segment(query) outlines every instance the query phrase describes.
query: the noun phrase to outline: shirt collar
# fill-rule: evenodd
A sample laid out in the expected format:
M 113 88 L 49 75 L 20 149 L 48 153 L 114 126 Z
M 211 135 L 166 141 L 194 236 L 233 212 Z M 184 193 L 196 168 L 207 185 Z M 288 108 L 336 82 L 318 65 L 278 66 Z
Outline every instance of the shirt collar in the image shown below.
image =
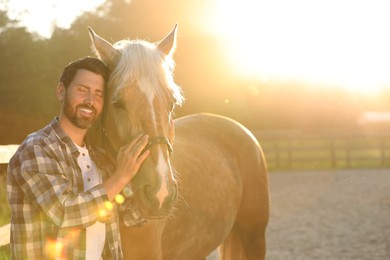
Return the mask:
M 59 119 L 60 118 L 56 117 L 51 121 L 50 125 L 58 138 L 61 142 L 63 144 L 69 147 L 71 153 L 79 153 L 78 149 L 77 148 L 71 139 L 65 132 L 61 127 L 59 124 Z

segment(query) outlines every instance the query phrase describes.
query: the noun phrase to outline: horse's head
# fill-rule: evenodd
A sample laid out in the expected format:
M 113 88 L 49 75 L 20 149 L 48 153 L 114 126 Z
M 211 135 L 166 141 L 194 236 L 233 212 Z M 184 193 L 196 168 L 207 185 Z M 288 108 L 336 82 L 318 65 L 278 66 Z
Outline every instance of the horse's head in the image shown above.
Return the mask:
M 180 89 L 174 82 L 172 73 L 174 64 L 171 56 L 175 47 L 176 35 L 176 26 L 161 42 L 154 44 L 139 40 L 122 40 L 112 45 L 89 28 L 91 38 L 97 54 L 101 60 L 107 64 L 110 69 L 111 74 L 107 89 L 105 109 L 102 119 L 103 126 L 115 156 L 120 147 L 126 144 L 136 135 L 140 133 L 148 134 L 150 138 L 149 147 L 151 153 L 137 174 L 132 181 L 132 185 L 134 193 L 133 198 L 144 218 L 159 218 L 167 216 L 170 212 L 177 198 L 177 186 L 170 162 L 170 156 L 174 139 L 173 112 L 174 105 L 179 105 L 184 101 Z

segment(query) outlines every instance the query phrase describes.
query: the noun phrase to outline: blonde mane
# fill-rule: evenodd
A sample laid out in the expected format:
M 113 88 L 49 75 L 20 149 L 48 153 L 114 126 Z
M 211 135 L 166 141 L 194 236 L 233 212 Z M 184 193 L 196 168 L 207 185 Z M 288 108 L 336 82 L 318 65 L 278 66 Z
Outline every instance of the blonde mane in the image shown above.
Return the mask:
M 121 56 L 113 72 L 108 83 L 110 87 L 114 87 L 114 92 L 112 96 L 113 101 L 119 99 L 123 89 L 138 84 L 141 89 L 148 93 L 154 93 L 158 97 L 164 94 L 164 91 L 168 91 L 173 97 L 174 101 L 177 105 L 181 105 L 185 101 L 180 88 L 173 80 L 174 61 L 171 57 L 163 54 L 154 44 L 141 40 L 123 40 L 113 44 L 114 48 L 120 51 Z

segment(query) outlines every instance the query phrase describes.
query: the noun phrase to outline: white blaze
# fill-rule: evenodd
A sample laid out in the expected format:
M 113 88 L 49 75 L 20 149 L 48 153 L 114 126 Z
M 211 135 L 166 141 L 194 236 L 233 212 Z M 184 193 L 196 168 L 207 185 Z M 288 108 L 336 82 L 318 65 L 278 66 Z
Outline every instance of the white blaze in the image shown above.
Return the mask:
M 160 147 L 159 146 L 159 151 L 157 156 L 157 165 L 156 170 L 161 180 L 161 185 L 156 195 L 160 203 L 160 208 L 165 198 L 168 194 L 167 185 L 167 174 L 169 170 L 167 163 L 164 159 L 164 156 L 162 152 Z M 150 114 L 152 122 L 156 123 L 156 117 L 154 111 L 153 101 L 155 97 L 156 93 L 154 88 L 149 85 L 152 85 L 147 83 L 141 79 L 140 84 L 140 88 L 141 90 L 145 95 L 148 99 L 148 103 L 149 103 L 151 114 Z
M 164 200 L 168 194 L 167 185 L 167 174 L 169 169 L 165 160 L 163 154 L 160 149 L 158 155 L 157 171 L 161 178 L 161 185 L 159 190 L 156 195 L 160 203 L 160 207 L 161 207 Z

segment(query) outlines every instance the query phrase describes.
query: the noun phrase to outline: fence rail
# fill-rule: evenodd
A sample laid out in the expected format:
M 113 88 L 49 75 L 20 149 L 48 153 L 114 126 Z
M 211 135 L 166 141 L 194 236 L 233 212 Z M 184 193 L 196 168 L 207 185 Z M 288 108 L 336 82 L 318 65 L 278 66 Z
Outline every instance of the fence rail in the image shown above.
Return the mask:
M 1 226 L 0 229 L 0 247 L 4 246 L 9 244 L 10 240 L 10 224 L 6 224 L 8 225 Z
M 0 174 L 4 174 L 6 171 L 7 165 L 10 159 L 15 152 L 18 147 L 18 145 L 0 145 Z M 10 240 L 10 224 L 7 224 L 3 226 L 0 226 L 0 248 L 9 244 Z M 4 186 L 0 188 L 4 189 Z
M 281 133 L 259 132 L 254 132 L 264 151 L 267 162 L 270 169 L 302 169 L 345 168 L 374 167 L 386 167 L 390 166 L 390 134 L 381 132 L 371 133 L 354 132 L 348 133 L 344 132 L 313 134 L 308 134 L 296 132 Z

